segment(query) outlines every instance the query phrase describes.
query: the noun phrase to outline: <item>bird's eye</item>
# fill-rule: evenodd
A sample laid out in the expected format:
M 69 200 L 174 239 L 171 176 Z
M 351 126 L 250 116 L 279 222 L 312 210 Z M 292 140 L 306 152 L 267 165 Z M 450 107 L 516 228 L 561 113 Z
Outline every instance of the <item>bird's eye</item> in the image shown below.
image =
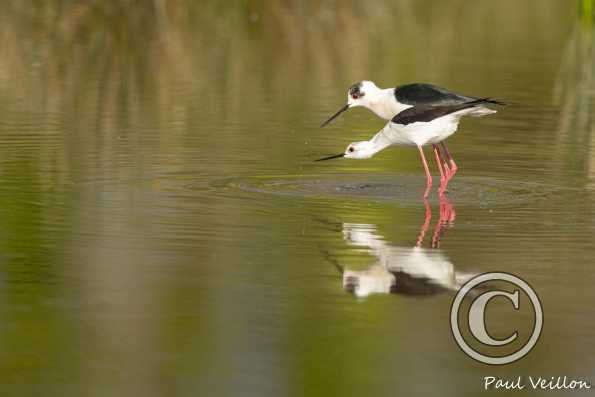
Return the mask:
M 354 99 L 358 99 L 359 98 L 358 94 L 354 94 L 356 93 L 352 94 L 352 98 Z
M 348 150 L 350 152 L 354 152 L 354 148 L 353 147 L 349 147 Z

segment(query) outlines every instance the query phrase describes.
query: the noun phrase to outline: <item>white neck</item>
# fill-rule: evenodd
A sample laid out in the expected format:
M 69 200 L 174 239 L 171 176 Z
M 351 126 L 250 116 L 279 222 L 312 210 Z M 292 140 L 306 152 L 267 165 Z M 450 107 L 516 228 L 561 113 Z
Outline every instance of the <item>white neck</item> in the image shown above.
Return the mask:
M 410 105 L 401 104 L 397 102 L 394 93 L 394 88 L 389 88 L 385 89 L 379 89 L 374 97 L 369 100 L 369 109 L 375 113 L 378 116 L 386 120 L 390 120 L 398 113 L 410 107 Z
M 393 143 L 389 137 L 388 133 L 390 128 L 390 123 L 386 123 L 388 124 L 381 130 L 371 139 L 368 141 L 370 145 L 369 149 L 371 153 L 371 156 L 392 145 Z

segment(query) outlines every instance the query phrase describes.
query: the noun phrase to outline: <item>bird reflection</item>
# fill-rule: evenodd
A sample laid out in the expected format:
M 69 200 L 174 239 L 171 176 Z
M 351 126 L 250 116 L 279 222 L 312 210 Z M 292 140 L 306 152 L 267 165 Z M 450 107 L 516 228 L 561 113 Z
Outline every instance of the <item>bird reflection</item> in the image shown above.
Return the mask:
M 347 291 L 361 297 L 379 293 L 392 293 L 417 296 L 432 295 L 451 290 L 455 290 L 475 275 L 456 271 L 453 264 L 439 247 L 441 239 L 448 228 L 452 226 L 456 216 L 453 206 L 445 197 L 440 203 L 439 218 L 434 229 L 428 248 L 423 247 L 425 237 L 430 227 L 432 215 L 431 209 L 427 201 L 425 206 L 426 212 L 424 221 L 415 246 L 411 247 L 403 247 L 390 245 L 377 233 L 375 225 L 365 224 L 344 223 L 342 228 L 343 238 L 352 245 L 360 247 L 367 247 L 370 254 L 376 257 L 376 261 L 364 270 L 357 271 L 348 269 L 334 261 L 336 267 L 343 274 L 343 288 Z

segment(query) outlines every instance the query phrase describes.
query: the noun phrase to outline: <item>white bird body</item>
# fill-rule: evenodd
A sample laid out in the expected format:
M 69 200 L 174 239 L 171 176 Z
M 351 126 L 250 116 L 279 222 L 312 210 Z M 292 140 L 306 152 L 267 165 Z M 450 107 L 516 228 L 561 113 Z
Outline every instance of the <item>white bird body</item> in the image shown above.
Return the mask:
M 369 141 L 352 142 L 343 153 L 323 158 L 316 161 L 328 160 L 341 157 L 353 159 L 365 159 L 370 158 L 380 151 L 390 146 L 397 145 L 417 146 L 422 160 L 427 179 L 424 197 L 427 197 L 432 183 L 432 179 L 422 146 L 432 145 L 441 175 L 441 195 L 444 191 L 448 183 L 457 171 L 457 167 L 444 142 L 449 137 L 456 132 L 461 118 L 466 115 L 477 117 L 495 113 L 496 111 L 485 106 L 487 104 L 504 104 L 489 98 L 481 98 L 466 96 L 429 84 L 417 83 L 386 89 L 379 88 L 372 81 L 362 81 L 349 88 L 347 96 L 347 104 L 321 125 L 325 126 L 342 113 L 352 107 L 365 107 L 389 122 Z M 445 161 L 437 145 L 441 143 L 446 156 Z

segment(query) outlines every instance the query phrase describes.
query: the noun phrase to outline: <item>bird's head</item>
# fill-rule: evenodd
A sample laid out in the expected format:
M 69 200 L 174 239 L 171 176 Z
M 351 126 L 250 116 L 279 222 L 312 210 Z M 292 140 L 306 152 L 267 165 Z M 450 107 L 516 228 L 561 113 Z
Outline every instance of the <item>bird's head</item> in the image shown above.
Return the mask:
M 367 159 L 372 157 L 376 153 L 373 149 L 372 144 L 368 141 L 361 141 L 357 142 L 353 142 L 349 144 L 344 153 L 344 157 L 354 159 Z
M 323 161 L 338 158 L 363 159 L 367 159 L 372 157 L 376 152 L 371 142 L 369 141 L 361 141 L 357 142 L 353 142 L 349 144 L 344 153 L 339 154 L 326 157 L 316 160 L 317 161 Z
M 347 104 L 338 111 L 320 126 L 324 127 L 341 114 L 350 108 L 361 106 L 370 108 L 372 103 L 376 100 L 381 93 L 381 89 L 376 86 L 374 82 L 365 80 L 352 85 L 347 92 Z
M 349 108 L 361 106 L 365 107 L 369 107 L 370 103 L 376 99 L 380 90 L 374 82 L 365 80 L 352 85 L 349 89 L 347 95 L 347 104 Z

